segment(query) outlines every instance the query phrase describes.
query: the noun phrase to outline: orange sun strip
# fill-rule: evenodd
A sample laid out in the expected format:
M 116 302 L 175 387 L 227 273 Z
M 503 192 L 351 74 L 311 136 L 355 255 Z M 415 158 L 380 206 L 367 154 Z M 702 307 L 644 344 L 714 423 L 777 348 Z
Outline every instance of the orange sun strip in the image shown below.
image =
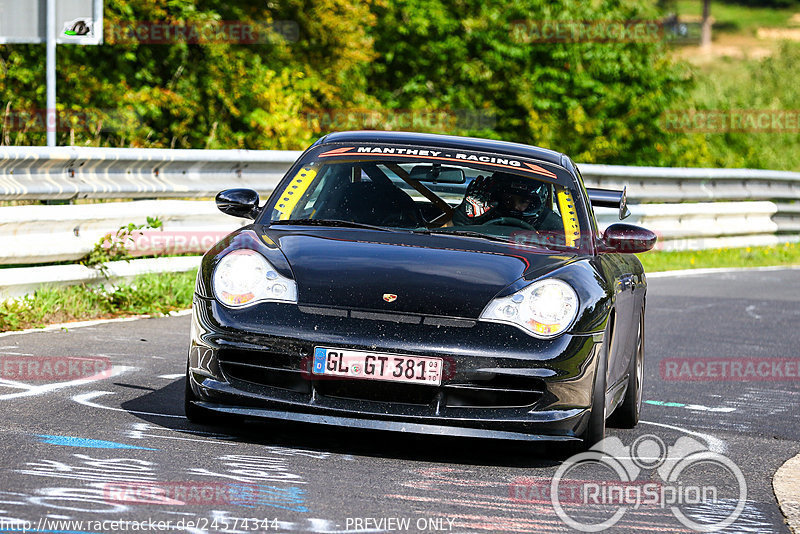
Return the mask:
M 343 153 L 344 153 L 351 150 L 356 147 L 342 147 L 320 154 L 320 158 L 321 157 Z
M 553 179 L 557 179 L 557 175 L 538 166 L 525 164 L 533 168 L 527 169 L 520 167 L 487 162 L 481 162 L 479 161 L 474 163 L 482 165 L 498 167 L 534 173 Z M 379 156 L 400 157 L 420 159 L 429 159 L 445 161 L 449 161 L 463 163 L 469 163 L 473 160 L 468 160 L 452 158 L 433 156 L 410 155 L 404 154 L 384 154 L 358 153 L 357 156 Z M 345 153 L 344 149 L 338 149 L 320 154 L 317 157 L 344 156 L 351 156 L 357 154 L 351 153 Z M 348 147 L 347 150 L 351 150 L 355 147 Z
M 537 165 L 534 165 L 526 162 L 522 162 L 526 165 L 535 171 L 539 172 L 541 174 L 547 175 L 553 177 L 551 178 L 556 178 L 556 174 L 549 171 Z

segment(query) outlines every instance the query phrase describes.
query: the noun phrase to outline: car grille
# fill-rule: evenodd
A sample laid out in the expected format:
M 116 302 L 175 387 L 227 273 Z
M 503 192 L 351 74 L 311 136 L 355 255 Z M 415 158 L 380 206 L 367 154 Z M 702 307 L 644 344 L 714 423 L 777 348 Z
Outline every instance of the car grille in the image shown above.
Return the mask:
M 458 380 L 435 387 L 434 386 L 341 378 L 321 378 L 310 375 L 311 358 L 272 352 L 223 348 L 218 350 L 218 358 L 222 370 L 228 380 L 298 393 L 307 394 L 310 402 L 313 393 L 319 398 L 330 398 L 388 404 L 427 406 L 436 414 L 441 415 L 448 409 L 455 411 L 466 408 L 522 408 L 532 406 L 543 397 L 545 389 L 544 384 L 540 379 L 522 376 L 494 374 L 487 378 L 476 378 L 468 381 Z M 363 405 L 358 409 L 367 409 Z
M 471 319 L 466 319 L 432 316 L 424 316 L 415 314 L 403 313 L 396 313 L 376 312 L 312 306 L 298 306 L 301 312 L 309 314 L 339 317 L 348 317 L 356 319 L 412 324 L 423 324 L 433 326 L 441 326 L 461 328 L 470 328 L 475 326 L 476 321 Z
M 311 383 L 306 372 L 301 368 L 301 357 L 265 351 L 257 351 L 223 348 L 218 351 L 218 358 L 222 371 L 229 380 L 247 382 L 252 384 L 291 391 L 299 393 L 311 393 Z
M 318 394 L 323 396 L 342 399 L 427 406 L 431 404 L 438 393 L 439 388 L 422 385 L 386 382 L 387 381 L 373 381 L 346 379 L 322 380 L 314 384 Z
M 530 383 L 524 386 L 520 385 L 504 385 L 505 380 L 497 380 L 486 383 L 452 384 L 445 386 L 445 405 L 449 408 L 510 408 L 531 406 L 540 400 L 544 392 L 544 386 L 536 379 L 529 379 Z

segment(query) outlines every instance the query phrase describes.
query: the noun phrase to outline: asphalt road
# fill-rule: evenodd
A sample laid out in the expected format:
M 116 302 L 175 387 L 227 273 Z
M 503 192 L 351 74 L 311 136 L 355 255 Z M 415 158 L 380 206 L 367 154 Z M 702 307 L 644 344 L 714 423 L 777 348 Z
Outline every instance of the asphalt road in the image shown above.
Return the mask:
M 0 394 L 2 437 L 2 485 L 0 489 L 0 532 L 22 527 L 51 532 L 104 532 L 185 530 L 195 532 L 399 532 L 560 532 L 573 531 L 555 511 L 549 493 L 551 479 L 568 458 L 563 448 L 250 422 L 220 428 L 189 424 L 182 416 L 182 388 L 190 318 L 185 316 L 104 324 L 62 331 L 0 336 L 0 358 L 4 363 L 37 357 L 42 369 L 69 356 L 111 361 L 113 371 L 94 379 L 67 383 L 14 374 L 4 366 Z M 645 447 L 615 455 L 621 463 L 632 458 L 641 469 L 635 480 L 660 481 L 654 462 L 663 456 L 653 445 L 661 442 L 682 457 L 693 447 L 727 458 L 742 471 L 747 490 L 738 519 L 724 532 L 788 532 L 772 492 L 771 479 L 778 466 L 800 451 L 800 378 L 789 376 L 800 358 L 800 269 L 649 279 L 643 423 L 633 430 L 609 429 L 625 448 L 635 442 Z M 690 464 L 683 479 L 659 483 L 658 488 L 695 485 L 720 492 L 713 503 L 680 503 L 679 510 L 695 522 L 721 521 L 735 510 L 741 496 L 734 471 L 709 461 Z M 693 532 L 669 508 L 653 502 L 627 510 L 608 532 L 664 531 Z M 610 518 L 620 502 L 579 506 L 565 496 L 562 509 L 580 525 Z M 595 465 L 565 476 L 566 482 L 614 480 L 610 469 Z M 735 359 L 745 362 L 735 380 L 720 379 L 722 362 Z M 763 372 L 768 376 L 747 375 L 747 360 Z M 714 376 L 699 380 L 698 361 Z M 707 365 L 710 357 L 718 362 L 715 371 Z

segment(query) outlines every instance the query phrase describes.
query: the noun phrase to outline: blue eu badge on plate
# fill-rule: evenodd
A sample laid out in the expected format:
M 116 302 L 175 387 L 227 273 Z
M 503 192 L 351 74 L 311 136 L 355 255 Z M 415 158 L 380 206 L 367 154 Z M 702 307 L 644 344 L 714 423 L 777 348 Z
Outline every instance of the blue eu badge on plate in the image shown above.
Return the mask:
M 318 347 L 315 348 L 314 363 L 313 373 L 323 374 L 325 369 L 326 357 L 326 349 Z

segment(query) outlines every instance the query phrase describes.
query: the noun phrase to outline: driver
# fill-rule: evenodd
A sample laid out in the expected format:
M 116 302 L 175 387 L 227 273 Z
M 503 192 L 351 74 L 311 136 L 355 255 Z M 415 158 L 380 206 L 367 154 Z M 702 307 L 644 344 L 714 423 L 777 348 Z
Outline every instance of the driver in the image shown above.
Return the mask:
M 488 177 L 478 176 L 469 184 L 463 201 L 455 210 L 452 223 L 457 226 L 472 225 L 479 225 L 502 218 L 513 217 L 539 229 L 557 229 L 561 227 L 561 219 L 547 206 L 549 198 L 549 185 L 530 178 L 503 172 L 496 172 Z

